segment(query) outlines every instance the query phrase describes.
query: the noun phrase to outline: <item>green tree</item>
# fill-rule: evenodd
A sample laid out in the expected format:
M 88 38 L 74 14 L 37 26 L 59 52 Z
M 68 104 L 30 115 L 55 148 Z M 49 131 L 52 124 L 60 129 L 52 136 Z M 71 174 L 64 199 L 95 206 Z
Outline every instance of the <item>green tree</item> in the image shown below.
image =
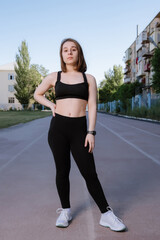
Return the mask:
M 126 84 L 124 83 L 119 87 L 117 91 L 114 95 L 114 99 L 112 100 L 121 100 L 122 106 L 123 109 L 126 110 L 128 106 L 129 102 L 129 98 L 130 99 L 134 96 L 138 94 L 142 93 L 142 88 L 143 84 L 138 82 L 139 81 L 134 81 L 136 82 Z
M 36 88 L 48 74 L 49 70 L 45 69 L 42 65 L 34 64 L 32 64 L 30 68 L 30 86 L 32 86 L 32 90 L 31 94 L 33 98 L 33 96 L 34 92 Z M 49 100 L 55 103 L 55 94 L 53 90 L 54 89 L 50 89 L 45 93 L 45 97 Z M 38 104 L 38 102 L 34 101 L 35 104 Z
M 25 104 L 25 107 L 27 107 L 29 103 L 30 95 L 30 93 L 28 83 L 29 77 L 30 59 L 28 49 L 28 47 L 26 43 L 26 41 L 22 41 L 22 43 L 20 47 L 18 49 L 18 54 L 16 54 L 16 63 L 15 67 L 16 77 L 16 83 L 14 86 L 16 91 L 15 95 L 18 100 L 21 104 Z
M 119 66 L 114 65 L 113 67 L 113 71 L 112 69 L 108 69 L 110 70 L 106 73 L 105 71 L 105 79 L 100 83 L 99 88 L 100 88 L 99 93 L 99 101 L 101 102 L 105 102 L 112 101 L 112 95 L 118 90 L 119 86 L 121 86 L 123 82 L 123 77 L 122 66 L 119 65 Z
M 30 101 L 32 98 L 34 101 L 33 95 L 36 88 L 47 75 L 49 71 L 42 66 L 43 65 L 34 64 L 30 65 L 30 59 L 28 49 L 28 45 L 27 47 L 26 41 L 22 41 L 21 47 L 18 48 L 18 54 L 16 54 L 16 63 L 17 63 L 15 67 L 16 77 L 16 83 L 14 86 L 16 91 L 15 95 L 18 100 L 21 104 L 24 104 L 24 107 L 27 108 Z
M 156 92 L 156 93 L 160 93 L 160 49 L 158 48 L 156 48 L 153 56 L 151 62 L 152 69 L 154 73 L 153 75 L 152 82 L 153 84 L 152 85 L 153 87 Z
M 37 86 L 40 84 L 44 77 L 46 77 L 48 73 L 48 70 L 46 69 L 41 65 L 36 64 L 32 64 L 30 67 L 29 72 L 28 86 L 30 94 L 30 99 L 34 98 L 33 97 L 34 92 Z

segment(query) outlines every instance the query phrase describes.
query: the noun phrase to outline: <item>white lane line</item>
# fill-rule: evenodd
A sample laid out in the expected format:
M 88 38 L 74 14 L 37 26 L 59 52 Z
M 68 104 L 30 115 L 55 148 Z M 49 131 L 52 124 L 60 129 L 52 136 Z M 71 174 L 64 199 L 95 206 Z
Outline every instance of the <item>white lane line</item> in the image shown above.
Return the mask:
M 158 164 L 159 166 L 160 164 L 160 162 L 155 158 L 142 150 L 137 146 L 134 144 L 130 142 L 123 137 L 119 134 L 107 127 L 103 124 L 101 122 L 97 121 L 98 123 L 113 134 L 115 135 L 125 142 L 131 146 L 144 155 L 150 159 L 154 162 Z
M 46 132 L 42 134 L 37 138 L 30 143 L 19 152 L 15 155 L 5 164 L 0 168 L 0 172 L 3 170 L 12 162 L 19 156 L 33 145 L 41 138 L 46 134 Z
M 153 136 L 158 137 L 160 138 L 160 135 L 155 134 L 142 129 L 138 128 L 137 127 L 128 125 L 129 124 L 119 123 L 125 125 L 126 125 L 133 128 L 145 133 L 146 133 Z
M 160 135 L 155 134 L 145 130 L 138 128 L 134 126 L 132 126 L 128 124 L 120 122 L 119 122 L 114 119 L 114 120 L 111 121 L 118 122 L 118 124 L 125 125 L 132 128 L 136 129 L 140 131 L 148 134 L 153 136 L 158 137 L 160 138 Z

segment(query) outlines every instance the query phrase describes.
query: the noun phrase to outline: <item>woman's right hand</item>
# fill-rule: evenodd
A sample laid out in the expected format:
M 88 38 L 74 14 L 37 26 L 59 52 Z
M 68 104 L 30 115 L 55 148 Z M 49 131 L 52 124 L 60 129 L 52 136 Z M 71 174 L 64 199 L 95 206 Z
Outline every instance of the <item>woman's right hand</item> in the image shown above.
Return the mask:
M 55 118 L 55 114 L 56 104 L 53 103 L 52 107 L 51 108 L 52 114 Z

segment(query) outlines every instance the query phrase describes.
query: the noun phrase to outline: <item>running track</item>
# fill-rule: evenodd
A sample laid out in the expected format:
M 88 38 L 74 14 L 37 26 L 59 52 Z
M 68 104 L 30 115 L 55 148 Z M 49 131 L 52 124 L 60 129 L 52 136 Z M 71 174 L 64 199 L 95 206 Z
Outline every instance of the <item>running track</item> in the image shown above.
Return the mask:
M 71 187 L 71 201 L 73 216 L 73 220 L 69 227 L 65 229 L 60 229 L 55 227 L 55 222 L 57 217 L 56 210 L 60 205 L 55 184 L 55 168 L 53 158 L 47 140 L 47 135 L 51 117 L 44 118 L 23 124 L 0 130 L 0 240 L 39 240 L 107 240 L 156 240 L 160 239 L 160 226 L 159 221 L 160 217 L 160 125 L 158 124 L 141 121 L 122 118 L 101 113 L 97 113 L 96 136 L 94 154 L 98 175 L 109 203 L 114 210 L 115 214 L 122 219 L 127 226 L 127 231 L 119 233 L 114 232 L 107 228 L 101 227 L 99 224 L 100 213 L 97 207 L 89 195 L 84 182 L 72 157 L 72 167 L 70 175 Z

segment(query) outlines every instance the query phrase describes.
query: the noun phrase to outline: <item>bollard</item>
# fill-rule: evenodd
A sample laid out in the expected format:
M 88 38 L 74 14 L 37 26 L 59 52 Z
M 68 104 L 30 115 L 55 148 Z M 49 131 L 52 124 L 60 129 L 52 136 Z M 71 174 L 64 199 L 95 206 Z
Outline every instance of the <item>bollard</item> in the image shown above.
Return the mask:
M 148 108 L 150 109 L 151 107 L 151 95 L 150 91 L 147 95 Z
M 110 112 L 112 112 L 112 102 L 109 102 L 110 106 Z
M 134 109 L 135 97 L 132 97 L 132 111 Z
M 116 110 L 116 101 L 115 100 L 113 101 L 114 105 L 114 113 Z
M 141 102 L 142 104 L 141 100 L 142 96 L 141 98 L 141 94 L 138 95 L 139 101 L 139 108 L 141 108 Z

